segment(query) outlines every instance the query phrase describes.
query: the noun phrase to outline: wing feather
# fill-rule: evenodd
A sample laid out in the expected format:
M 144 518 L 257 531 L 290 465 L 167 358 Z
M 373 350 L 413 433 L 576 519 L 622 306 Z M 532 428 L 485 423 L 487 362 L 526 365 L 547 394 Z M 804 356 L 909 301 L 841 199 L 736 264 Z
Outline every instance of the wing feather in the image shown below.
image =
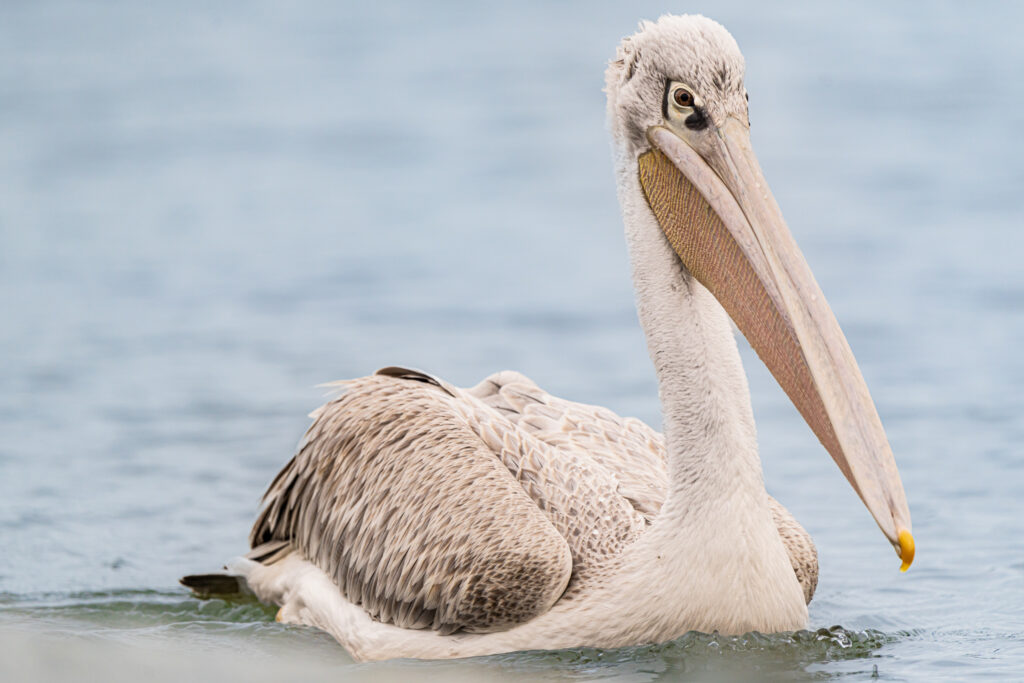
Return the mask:
M 536 438 L 563 451 L 586 453 L 588 457 L 613 475 L 618 483 L 618 491 L 649 523 L 657 515 L 667 494 L 667 473 L 666 454 L 661 435 L 636 418 L 623 418 L 603 407 L 572 402 L 549 394 L 523 375 L 513 371 L 502 371 L 489 377 L 467 392 L 504 415 L 509 420 Z
M 287 541 L 333 578 L 346 597 L 380 620 L 408 628 L 427 627 L 446 633 L 457 631 L 484 632 L 506 629 L 546 611 L 563 592 L 571 576 L 572 562 L 569 546 L 499 460 L 468 427 L 443 388 L 389 376 L 375 376 L 347 382 L 341 395 L 314 412 L 314 421 L 299 450 L 274 481 L 249 539 L 253 548 L 272 541 Z
M 499 459 L 569 545 L 572 555 L 575 576 L 619 554 L 642 534 L 646 526 L 645 520 L 619 491 L 620 483 L 615 474 L 596 460 L 585 450 L 559 449 L 512 423 L 501 414 L 475 399 L 463 390 L 459 390 L 464 398 L 458 405 L 470 427 Z
M 565 452 L 586 452 L 619 482 L 618 491 L 649 523 L 658 513 L 668 494 L 667 453 L 662 434 L 635 418 L 623 418 L 606 408 L 573 402 L 551 395 L 520 373 L 507 370 L 493 374 L 467 392 L 534 437 Z M 769 508 L 790 558 L 793 569 L 804 591 L 805 599 L 808 604 L 816 589 L 818 574 L 817 552 L 810 535 L 782 505 L 769 495 Z

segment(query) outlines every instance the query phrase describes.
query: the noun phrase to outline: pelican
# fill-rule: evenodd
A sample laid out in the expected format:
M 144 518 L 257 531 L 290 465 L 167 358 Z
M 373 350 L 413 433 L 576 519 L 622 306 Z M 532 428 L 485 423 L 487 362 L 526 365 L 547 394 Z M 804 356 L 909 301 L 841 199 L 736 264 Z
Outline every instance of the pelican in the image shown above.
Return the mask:
M 628 242 L 639 318 L 658 380 L 664 436 L 635 419 L 552 396 L 518 372 L 498 372 L 471 388 L 459 388 L 423 372 L 395 367 L 337 384 L 338 395 L 310 415 L 313 421 L 295 455 L 270 485 L 250 536 L 251 552 L 230 564 L 228 574 L 187 576 L 181 581 L 201 595 L 244 589 L 278 608 L 278 621 L 315 626 L 331 634 L 358 660 L 465 657 L 530 649 L 607 648 L 668 641 L 692 630 L 730 634 L 804 629 L 818 574 L 816 549 L 804 528 L 765 490 L 748 388 L 730 318 L 749 341 L 841 470 L 907 568 L 915 555 L 910 516 L 898 470 L 876 409 L 845 337 L 785 223 L 751 149 L 743 58 L 734 39 L 720 24 L 700 16 L 665 16 L 622 41 L 606 72 L 608 115 L 614 143 L 618 193 Z

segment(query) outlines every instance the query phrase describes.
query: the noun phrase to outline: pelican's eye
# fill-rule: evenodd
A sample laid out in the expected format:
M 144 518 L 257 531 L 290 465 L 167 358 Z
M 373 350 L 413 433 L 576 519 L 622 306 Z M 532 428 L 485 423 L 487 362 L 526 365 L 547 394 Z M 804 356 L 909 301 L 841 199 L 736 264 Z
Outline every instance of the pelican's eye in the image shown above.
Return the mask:
M 678 81 L 667 81 L 666 83 L 662 109 L 664 118 L 669 124 L 679 128 L 685 128 L 691 131 L 699 131 L 708 128 L 709 118 L 701 102 L 691 87 Z
M 682 108 L 692 108 L 694 105 L 694 96 L 690 91 L 682 87 L 677 87 L 672 93 L 672 99 L 676 105 Z

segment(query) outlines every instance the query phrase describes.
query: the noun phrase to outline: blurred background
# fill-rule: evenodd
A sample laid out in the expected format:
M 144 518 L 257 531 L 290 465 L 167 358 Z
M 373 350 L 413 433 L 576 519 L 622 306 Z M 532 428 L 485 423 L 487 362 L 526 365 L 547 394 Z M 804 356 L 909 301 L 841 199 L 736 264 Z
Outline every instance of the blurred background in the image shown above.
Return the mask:
M 1001 681 L 1024 670 L 1024 464 L 1022 204 L 1024 91 L 1023 5 L 1012 3 L 542 3 L 247 3 L 11 2 L 0 3 L 0 672 L 46 681 L 92 670 L 108 677 L 312 677 L 391 676 L 682 679 L 754 667 L 792 679 L 844 676 L 939 680 L 986 675 Z M 786 218 L 846 332 L 887 427 L 913 512 L 919 558 L 906 576 L 860 501 L 743 340 L 768 488 L 809 530 L 818 544 L 822 571 L 808 635 L 760 642 L 689 639 L 654 648 L 494 657 L 469 663 L 356 666 L 329 636 L 273 623 L 273 609 L 194 600 L 175 581 L 185 573 L 214 569 L 243 551 L 261 493 L 288 458 L 324 393 L 314 385 L 397 363 L 422 368 L 463 385 L 501 368 L 519 369 L 553 393 L 661 424 L 654 377 L 635 315 L 605 122 L 603 70 L 621 37 L 662 13 L 702 12 L 727 25 L 746 55 L 754 146 Z

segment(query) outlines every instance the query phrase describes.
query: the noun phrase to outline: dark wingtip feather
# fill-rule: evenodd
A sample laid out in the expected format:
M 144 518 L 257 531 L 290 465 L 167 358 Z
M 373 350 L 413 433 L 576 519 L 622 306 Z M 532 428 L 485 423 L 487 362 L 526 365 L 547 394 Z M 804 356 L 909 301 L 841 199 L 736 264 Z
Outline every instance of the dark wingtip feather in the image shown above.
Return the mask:
M 428 373 L 414 369 L 395 366 L 389 366 L 378 370 L 373 374 L 381 376 L 387 376 L 402 379 L 417 381 L 436 386 L 444 391 L 451 396 L 455 394 L 447 387 L 445 383 L 437 377 Z
M 190 575 L 180 578 L 180 583 L 190 589 L 197 597 L 204 598 L 247 594 L 250 592 L 244 578 L 240 576 L 221 573 Z

